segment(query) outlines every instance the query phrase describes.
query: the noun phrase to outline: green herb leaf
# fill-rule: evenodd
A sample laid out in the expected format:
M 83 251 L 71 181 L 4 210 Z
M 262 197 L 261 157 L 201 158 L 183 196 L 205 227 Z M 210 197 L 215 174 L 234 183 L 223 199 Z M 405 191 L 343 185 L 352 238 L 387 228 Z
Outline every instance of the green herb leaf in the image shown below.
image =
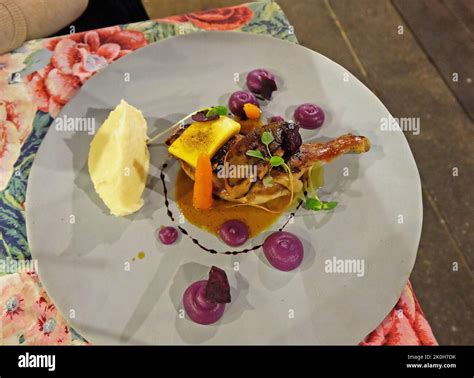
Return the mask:
M 334 201 L 329 201 L 331 202 L 323 202 L 322 210 L 331 210 L 338 206 L 338 202 Z
M 258 158 L 264 160 L 264 157 L 262 153 L 258 150 L 248 150 L 246 153 L 247 156 Z
M 217 110 L 219 115 L 225 116 L 229 114 L 229 111 L 227 107 L 223 106 L 217 106 L 218 110 Z
M 208 112 L 206 113 L 206 117 L 211 117 L 215 115 L 217 115 L 217 113 L 214 108 L 209 108 Z
M 311 210 L 318 211 L 322 209 L 323 204 L 319 199 L 315 198 L 307 198 L 305 204 L 307 209 Z
M 210 117 L 215 115 L 224 116 L 228 114 L 228 110 L 227 107 L 218 105 L 220 106 L 216 106 L 209 108 L 208 112 L 206 113 L 206 117 Z
M 318 211 L 322 210 L 326 210 L 326 211 L 334 209 L 338 204 L 338 202 L 334 201 L 325 202 L 320 200 L 317 196 L 316 194 L 313 198 L 307 198 L 306 201 L 306 208 L 310 210 Z
M 266 131 L 262 133 L 261 139 L 262 143 L 263 143 L 267 146 L 272 142 L 274 141 L 274 138 L 271 132 Z
M 282 165 L 286 163 L 285 162 L 283 158 L 278 156 L 272 156 L 269 161 L 272 166 L 273 167 L 277 167 Z

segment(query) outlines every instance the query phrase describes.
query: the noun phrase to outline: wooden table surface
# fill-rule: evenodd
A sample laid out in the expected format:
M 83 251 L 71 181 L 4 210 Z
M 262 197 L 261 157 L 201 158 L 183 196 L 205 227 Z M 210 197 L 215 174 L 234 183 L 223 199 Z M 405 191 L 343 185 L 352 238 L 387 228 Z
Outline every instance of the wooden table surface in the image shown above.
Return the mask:
M 474 262 L 473 240 L 474 172 L 473 83 L 474 1 L 469 0 L 303 0 L 279 0 L 278 2 L 294 27 L 296 36 L 301 44 L 323 54 L 348 69 L 371 89 L 387 107 L 394 117 L 419 117 L 421 132 L 417 135 L 405 132 L 420 171 L 423 190 L 424 213 L 423 230 L 417 259 L 411 278 L 413 287 L 440 344 L 474 344 L 473 314 L 474 292 L 473 270 Z M 240 4 L 242 0 L 142 0 L 150 18 Z

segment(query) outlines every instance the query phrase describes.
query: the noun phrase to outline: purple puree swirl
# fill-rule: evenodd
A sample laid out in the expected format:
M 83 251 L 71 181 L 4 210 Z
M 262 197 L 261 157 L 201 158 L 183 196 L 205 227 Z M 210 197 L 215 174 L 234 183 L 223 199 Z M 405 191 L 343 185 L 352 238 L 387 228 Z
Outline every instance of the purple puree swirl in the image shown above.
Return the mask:
M 217 322 L 223 315 L 225 308 L 225 304 L 217 303 L 208 300 L 205 295 L 205 291 L 207 283 L 207 280 L 201 280 L 193 283 L 187 288 L 183 296 L 183 303 L 185 311 L 191 320 L 199 324 L 208 325 Z
M 315 129 L 320 127 L 323 125 L 325 118 L 324 112 L 321 107 L 314 104 L 306 103 L 297 107 L 294 112 L 294 117 L 295 121 L 299 123 L 302 128 L 309 129 Z
M 161 227 L 158 231 L 157 229 L 157 237 L 163 244 L 167 245 L 172 244 L 177 240 L 178 236 L 178 231 L 176 228 L 169 226 L 165 227 Z
M 246 119 L 246 115 L 244 109 L 244 105 L 248 103 L 255 105 L 260 108 L 260 106 L 256 97 L 252 93 L 245 91 L 237 91 L 232 94 L 229 99 L 228 104 L 230 111 L 235 115 L 243 119 Z
M 265 69 L 255 69 L 251 70 L 247 76 L 246 84 L 250 91 L 256 94 L 260 94 L 264 98 L 267 100 L 271 100 L 272 92 L 277 90 L 277 86 L 275 78 L 273 74 L 269 71 Z
M 291 233 L 283 231 L 279 231 L 274 233 L 267 237 L 263 245 L 263 251 L 269 263 L 277 269 L 283 271 L 290 271 L 296 269 L 302 262 L 304 254 L 304 248 L 300 239 L 295 235 Z
M 249 233 L 248 226 L 243 222 L 239 220 L 228 220 L 221 226 L 219 230 L 219 234 L 222 240 L 227 244 L 234 247 L 239 246 L 243 244 L 247 241 L 249 237 Z

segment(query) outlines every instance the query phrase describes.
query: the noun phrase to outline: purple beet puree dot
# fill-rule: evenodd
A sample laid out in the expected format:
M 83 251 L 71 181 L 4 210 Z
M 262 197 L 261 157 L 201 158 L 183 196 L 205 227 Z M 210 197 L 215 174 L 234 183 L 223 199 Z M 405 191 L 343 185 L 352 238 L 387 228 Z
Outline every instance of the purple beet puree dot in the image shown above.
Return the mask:
M 167 226 L 166 227 L 162 227 L 156 231 L 156 238 L 160 240 L 163 244 L 167 245 L 172 244 L 177 240 L 179 232 L 178 231 L 175 227 Z
M 225 308 L 225 304 L 213 302 L 206 298 L 205 292 L 208 280 L 203 280 L 192 283 L 186 290 L 183 295 L 183 306 L 187 314 L 191 320 L 199 324 L 208 325 L 217 322 L 223 315 Z

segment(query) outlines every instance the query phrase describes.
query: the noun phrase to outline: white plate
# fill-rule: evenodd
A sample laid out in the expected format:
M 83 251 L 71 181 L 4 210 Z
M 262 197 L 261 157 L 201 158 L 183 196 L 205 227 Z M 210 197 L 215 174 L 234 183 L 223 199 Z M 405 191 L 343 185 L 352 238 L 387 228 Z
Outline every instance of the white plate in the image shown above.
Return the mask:
M 111 65 L 89 80 L 58 117 L 94 117 L 97 128 L 122 98 L 143 111 L 149 122 L 150 136 L 197 108 L 226 102 L 230 94 L 244 85 L 247 71 L 260 67 L 268 68 L 278 76 L 279 89 L 264 110 L 267 115 L 283 114 L 290 118 L 295 105 L 312 101 L 323 107 L 328 118 L 320 131 L 303 131 L 304 138 L 328 138 L 351 132 L 369 137 L 373 146 L 370 152 L 362 155 L 346 155 L 326 167 L 326 184 L 321 195 L 339 201 L 339 207 L 331 213 L 298 214 L 288 230 L 300 236 L 305 245 L 305 260 L 298 270 L 288 273 L 277 271 L 266 262 L 261 250 L 238 256 L 212 255 L 201 250 L 183 235 L 175 246 L 163 246 L 155 240 L 154 232 L 160 225 L 171 223 L 166 213 L 159 174 L 167 150 L 161 146 L 151 148 L 152 161 L 143 210 L 127 218 L 112 217 L 95 192 L 87 170 L 87 156 L 92 136 L 83 131 L 57 131 L 53 124 L 41 146 L 30 175 L 27 196 L 27 230 L 33 257 L 38 260 L 40 278 L 54 302 L 74 327 L 92 343 L 202 344 L 356 344 L 379 324 L 396 303 L 412 269 L 415 259 L 422 225 L 422 202 L 419 176 L 411 151 L 401 131 L 380 131 L 380 122 L 391 115 L 375 95 L 345 69 L 319 54 L 300 46 L 270 37 L 237 33 L 205 32 L 168 39 L 141 49 Z M 182 294 L 190 283 L 205 278 L 211 264 L 226 269 L 231 284 L 233 300 L 219 323 L 209 326 L 196 325 L 182 315 Z M 325 272 L 325 261 L 334 259 L 363 259 L 365 267 L 364 275 Z M 226 246 L 215 237 L 187 224 L 192 234 L 211 247 L 222 250 Z M 143 260 L 130 261 L 139 251 L 147 253 Z M 166 174 L 168 185 L 173 186 L 172 167 Z M 240 73 L 240 82 L 233 81 L 236 73 Z M 235 261 L 240 263 L 239 271 L 234 271 Z M 131 81 L 123 80 L 128 73 Z

